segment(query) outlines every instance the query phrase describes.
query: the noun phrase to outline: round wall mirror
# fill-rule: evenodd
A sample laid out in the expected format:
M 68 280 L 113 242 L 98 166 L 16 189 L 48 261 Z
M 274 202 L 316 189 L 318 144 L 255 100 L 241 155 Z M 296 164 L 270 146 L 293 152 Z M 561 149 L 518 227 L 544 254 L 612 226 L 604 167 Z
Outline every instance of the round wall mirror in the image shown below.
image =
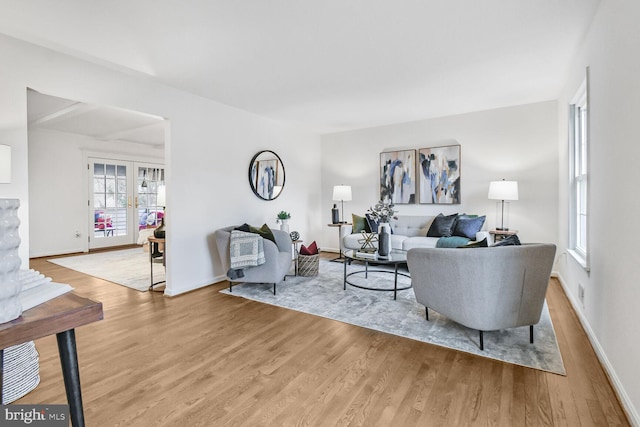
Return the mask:
M 283 164 L 280 158 L 275 152 L 269 150 L 265 150 L 257 153 L 252 159 L 249 168 L 249 180 L 251 188 L 255 195 L 264 200 L 272 200 L 278 197 L 281 193 L 285 183 L 285 172 Z

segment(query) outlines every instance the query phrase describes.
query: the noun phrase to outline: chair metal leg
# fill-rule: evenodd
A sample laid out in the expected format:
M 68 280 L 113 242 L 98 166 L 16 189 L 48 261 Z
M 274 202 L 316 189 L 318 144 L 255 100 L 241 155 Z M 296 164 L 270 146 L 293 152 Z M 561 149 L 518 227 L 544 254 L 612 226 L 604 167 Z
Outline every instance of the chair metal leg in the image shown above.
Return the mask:
M 273 294 L 276 295 L 276 283 L 274 283 L 273 290 Z
M 480 330 L 479 332 L 480 344 L 480 350 L 484 351 L 483 335 L 483 331 Z
M 534 325 L 530 325 L 530 343 L 533 344 L 534 342 Z
M 232 283 L 230 280 L 229 285 L 229 291 L 232 292 Z
M 426 320 L 429 321 L 429 318 L 428 307 L 425 307 L 425 310 Z

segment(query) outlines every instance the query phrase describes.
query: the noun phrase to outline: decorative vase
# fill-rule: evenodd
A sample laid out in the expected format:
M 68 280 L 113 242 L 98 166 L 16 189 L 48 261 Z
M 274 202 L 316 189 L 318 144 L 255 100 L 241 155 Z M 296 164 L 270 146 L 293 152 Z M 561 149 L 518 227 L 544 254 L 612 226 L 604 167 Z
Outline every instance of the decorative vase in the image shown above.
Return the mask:
M 164 216 L 161 220 L 161 225 L 156 228 L 155 228 L 153 233 L 155 238 L 164 239 L 166 235 L 164 219 Z
M 280 230 L 284 231 L 288 233 L 289 233 L 289 228 L 288 219 L 278 219 L 278 221 L 280 224 Z
M 19 230 L 20 223 L 17 213 L 20 203 L 18 199 L 0 199 L 0 323 L 8 322 L 17 318 L 22 314 L 22 307 L 19 299 L 19 295 L 21 291 L 21 283 L 19 279 L 19 270 L 21 262 L 18 251 L 20 245 Z
M 331 209 L 332 217 L 332 222 L 333 224 L 337 224 L 340 222 L 339 215 L 339 209 L 338 209 L 336 204 L 334 204 L 332 210 Z
M 388 257 L 391 249 L 390 234 L 388 230 L 389 224 L 385 223 L 380 223 L 378 226 L 378 253 L 379 257 L 384 258 Z

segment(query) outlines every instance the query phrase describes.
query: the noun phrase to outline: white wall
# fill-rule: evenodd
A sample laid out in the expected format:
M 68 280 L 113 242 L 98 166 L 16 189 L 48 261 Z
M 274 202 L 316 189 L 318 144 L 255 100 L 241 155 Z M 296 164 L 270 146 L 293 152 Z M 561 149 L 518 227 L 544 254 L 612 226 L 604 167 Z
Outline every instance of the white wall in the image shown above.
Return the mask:
M 27 87 L 47 94 L 93 104 L 111 106 L 160 116 L 169 119 L 169 138 L 165 150 L 165 162 L 167 169 L 167 294 L 174 295 L 212 283 L 221 278 L 224 273 L 216 259 L 217 253 L 212 250 L 210 238 L 215 228 L 245 222 L 260 224 L 266 222 L 275 227 L 275 215 L 281 210 L 292 211 L 291 227 L 300 231 L 305 240 L 319 229 L 320 164 L 319 137 L 299 129 L 164 86 L 147 77 L 127 74 L 82 61 L 0 35 L 0 77 L 0 143 L 13 146 L 13 183 L 0 185 L 0 198 L 20 198 L 22 205 L 20 211 L 22 244 L 20 250 L 23 266 L 27 264 L 29 255 L 30 211 L 28 185 Z M 285 165 L 287 176 L 286 186 L 279 198 L 269 203 L 254 196 L 248 184 L 248 166 L 253 154 L 262 149 L 272 149 L 280 155 Z
M 597 351 L 621 395 L 622 400 L 635 425 L 640 425 L 640 372 L 637 367 L 640 348 L 638 337 L 638 303 L 640 299 L 640 266 L 635 225 L 640 214 L 640 200 L 638 189 L 640 181 L 640 145 L 638 141 L 638 117 L 640 113 L 640 27 L 637 22 L 640 17 L 640 2 L 602 2 L 582 47 L 575 59 L 559 105 L 560 203 L 559 222 L 562 226 L 559 237 L 564 254 L 557 266 L 563 284 Z M 589 156 L 589 211 L 588 228 L 592 270 L 588 273 L 566 253 L 568 238 L 568 175 L 567 106 L 584 78 L 587 65 L 589 69 L 589 106 L 590 132 L 588 152 Z M 578 283 L 585 287 L 584 306 L 578 300 Z
M 457 144 L 461 144 L 461 205 L 396 205 L 400 215 L 436 215 L 441 212 L 487 214 L 487 228 L 495 228 L 496 222 L 495 202 L 487 199 L 489 181 L 503 179 L 518 181 L 520 199 L 511 203 L 510 228 L 517 229 L 521 240 L 531 242 L 556 242 L 558 230 L 557 220 L 558 202 L 557 103 L 552 101 L 512 107 L 327 135 L 322 137 L 322 204 L 323 224 L 331 223 L 332 191 L 333 184 L 352 185 L 353 201 L 345 203 L 345 221 L 353 213 L 361 215 L 379 199 L 379 155 L 381 151 Z M 338 250 L 337 230 L 324 226 L 321 246 Z
M 30 230 L 29 253 L 30 258 L 85 251 L 87 247 L 87 235 L 93 228 L 87 206 L 88 188 L 86 164 L 86 156 L 89 155 L 126 160 L 156 163 L 162 164 L 164 160 L 164 151 L 163 147 L 114 141 L 107 143 L 79 135 L 34 129 L 28 129 L 29 191 L 30 205 L 29 218 Z M 76 231 L 81 235 L 76 237 Z

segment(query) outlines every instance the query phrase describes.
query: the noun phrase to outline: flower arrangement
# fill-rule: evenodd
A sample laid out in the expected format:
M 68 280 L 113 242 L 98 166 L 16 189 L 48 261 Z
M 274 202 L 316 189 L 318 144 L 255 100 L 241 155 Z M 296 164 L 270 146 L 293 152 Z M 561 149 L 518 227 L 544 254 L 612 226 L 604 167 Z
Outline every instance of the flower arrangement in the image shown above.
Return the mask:
M 279 223 L 284 220 L 287 220 L 291 218 L 291 214 L 285 211 L 280 211 L 277 215 L 277 222 Z
M 394 204 L 389 201 L 383 201 L 381 200 L 372 207 L 371 206 L 367 212 L 371 217 L 379 223 L 388 223 L 392 219 L 398 219 L 395 215 L 398 211 L 394 209 Z

